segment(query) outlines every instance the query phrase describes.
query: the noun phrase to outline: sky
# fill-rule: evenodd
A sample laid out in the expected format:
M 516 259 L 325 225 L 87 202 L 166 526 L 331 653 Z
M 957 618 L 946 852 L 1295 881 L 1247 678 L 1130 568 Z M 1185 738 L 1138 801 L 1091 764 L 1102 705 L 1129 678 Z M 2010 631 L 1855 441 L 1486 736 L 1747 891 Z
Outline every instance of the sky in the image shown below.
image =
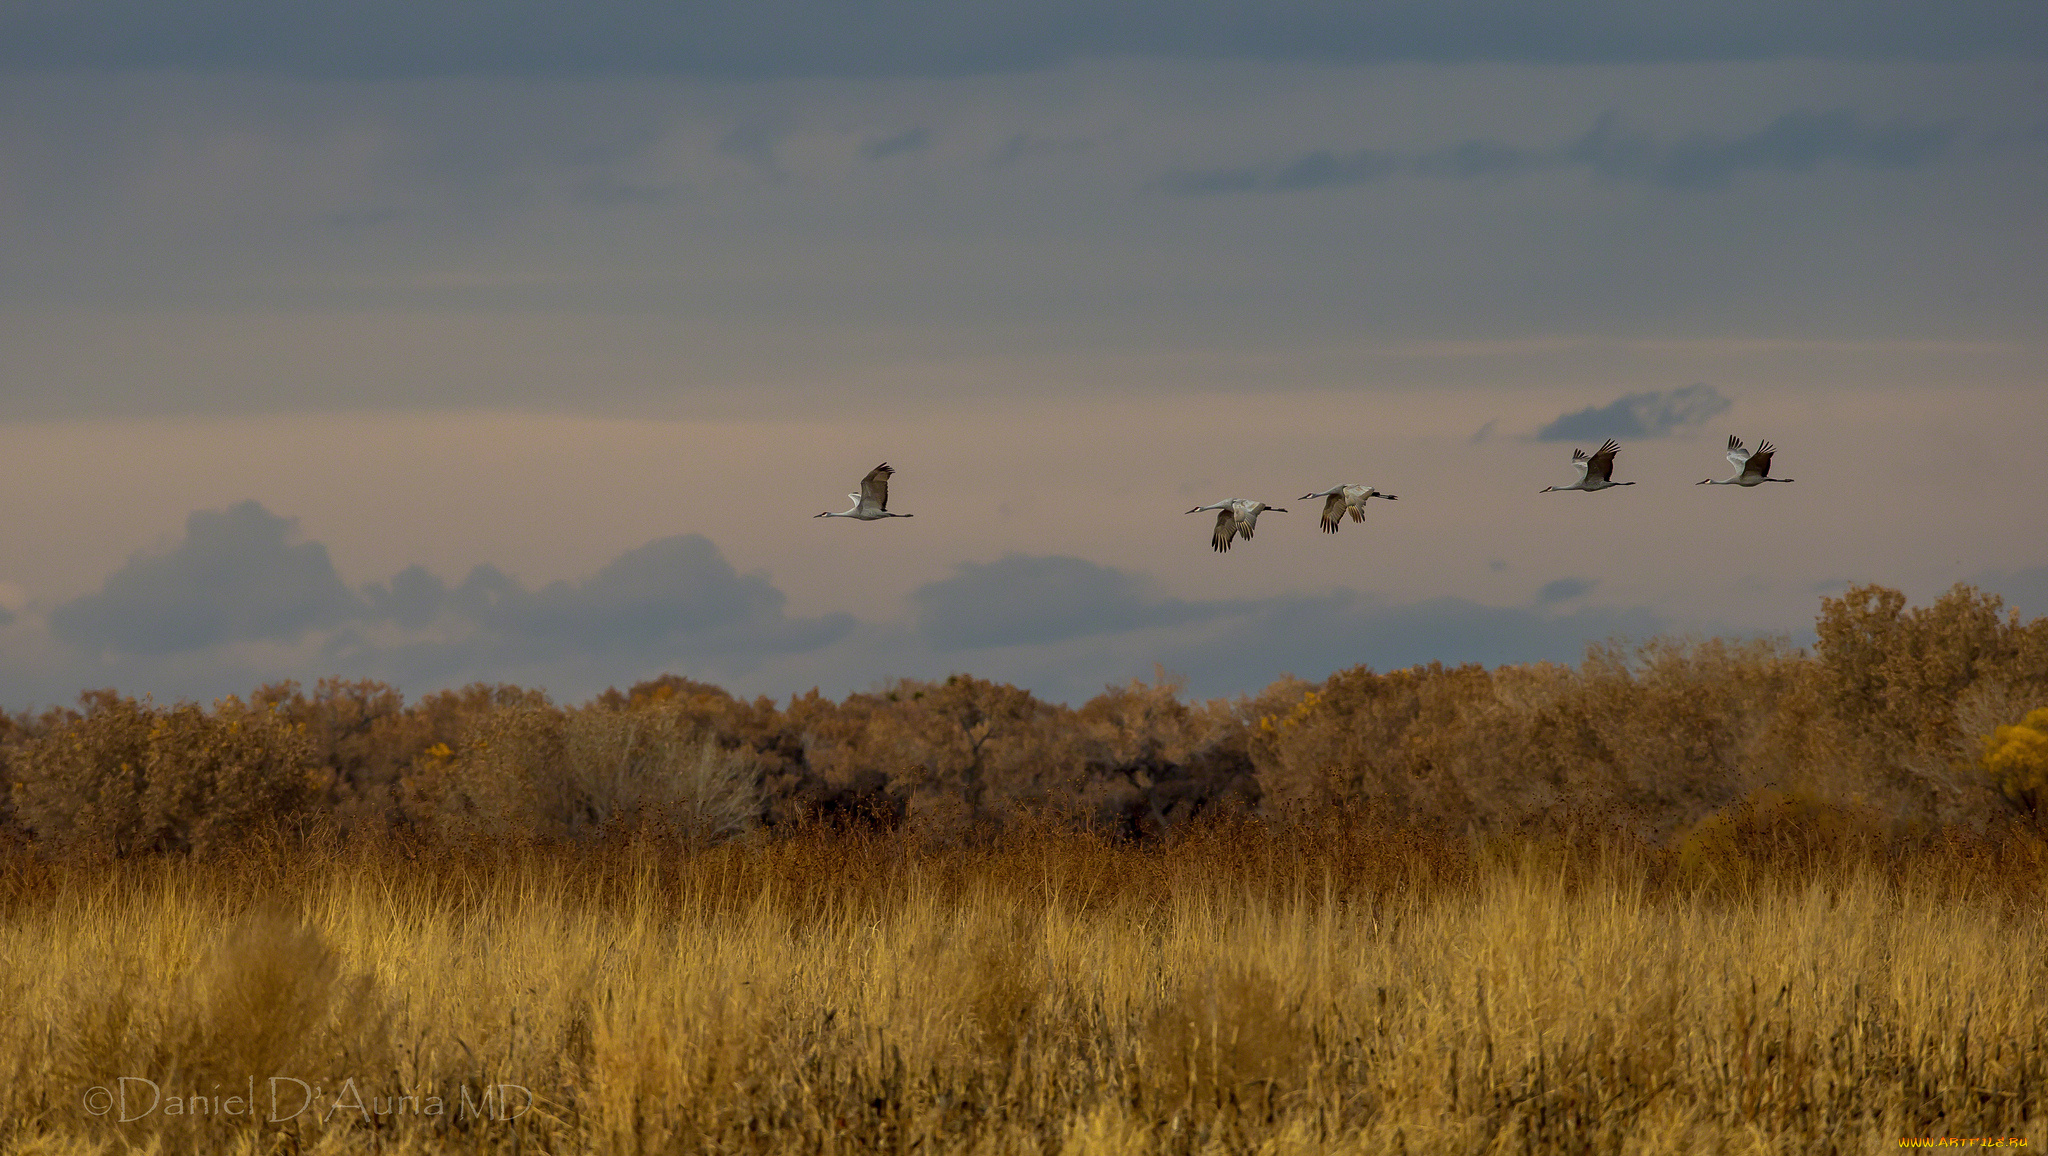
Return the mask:
M 1924 601 L 1968 581 L 2031 617 L 2048 613 L 2048 5 L 1982 2 L 1328 4 L 1326 0 L 664 4 L 19 0 L 0 7 L 0 708 L 66 704 L 87 686 L 199 701 L 282 679 L 379 678 L 415 695 L 479 680 L 543 687 L 565 702 L 669 671 L 776 698 L 968 671 L 1070 702 L 1162 670 L 1205 698 L 1367 663 L 1577 661 L 1589 645 L 1670 635 L 1777 635 L 1805 644 L 1822 597 L 1875 581 Z M 1195 506 L 1238 496 L 1286 507 L 1221 556 Z M 1398 494 L 1330 537 L 1300 495 L 1342 482 Z M 879 461 L 896 467 L 889 522 L 820 519 Z M 1781 486 L 1719 487 L 1728 435 L 1774 443 Z M 1538 494 L 1606 436 L 1623 442 L 1611 492 Z

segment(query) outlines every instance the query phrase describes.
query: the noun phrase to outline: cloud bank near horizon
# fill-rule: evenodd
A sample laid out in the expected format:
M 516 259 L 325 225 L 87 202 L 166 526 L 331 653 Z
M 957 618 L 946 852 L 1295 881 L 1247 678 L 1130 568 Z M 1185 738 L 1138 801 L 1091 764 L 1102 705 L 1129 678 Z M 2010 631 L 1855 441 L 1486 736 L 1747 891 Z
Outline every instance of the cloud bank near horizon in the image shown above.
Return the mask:
M 1584 606 L 1559 614 L 1558 584 L 1592 583 L 1561 578 L 1526 606 L 1490 606 L 1454 597 L 1401 604 L 1346 588 L 1324 594 L 1195 601 L 1164 596 L 1144 575 L 1071 556 L 1010 554 L 989 563 L 969 563 L 910 592 L 908 622 L 858 621 L 851 615 L 791 616 L 783 593 L 765 573 L 740 574 L 703 535 L 677 535 L 625 551 L 585 578 L 531 588 L 490 564 L 451 584 L 419 565 L 353 589 L 342 580 L 323 543 L 301 539 L 295 521 L 248 500 L 223 510 L 193 512 L 180 539 L 161 551 L 133 555 L 95 590 L 39 614 L 0 624 L 15 636 L 0 667 L 0 697 L 10 708 L 64 702 L 89 685 L 168 697 L 212 697 L 284 678 L 377 677 L 415 695 L 474 681 L 523 681 L 571 700 L 668 670 L 779 698 L 818 685 L 840 694 L 897 677 L 937 677 L 960 670 L 1019 683 L 1050 699 L 1077 701 L 1163 666 L 1203 697 L 1253 692 L 1285 674 L 1313 678 L 1363 663 L 1383 670 L 1427 662 L 1575 661 L 1590 642 L 1655 634 L 1666 622 L 1644 608 Z
M 1686 626 L 1655 609 L 1590 601 L 1600 580 L 1567 574 L 1545 582 L 1521 605 L 1490 605 L 1457 596 L 1397 601 L 1354 589 L 1197 601 L 1163 595 L 1144 574 L 1071 556 L 1009 554 L 988 563 L 969 562 L 908 592 L 906 619 L 789 615 L 784 594 L 765 573 L 741 573 L 701 534 L 676 535 L 628 549 L 583 578 L 530 587 L 489 564 L 450 584 L 418 564 L 354 588 L 342 581 L 323 543 L 301 539 L 295 521 L 247 500 L 222 510 L 193 512 L 177 542 L 118 566 L 97 590 L 43 611 L 31 606 L 0 618 L 0 709 L 22 709 L 70 702 L 86 688 L 202 700 L 286 679 L 374 678 L 414 696 L 478 681 L 520 683 L 571 702 L 668 671 L 779 699 L 817 687 L 834 696 L 875 687 L 896 678 L 939 678 L 958 671 L 1011 682 L 1050 700 L 1074 703 L 1162 669 L 1202 698 L 1254 693 L 1285 675 L 1314 680 L 1360 664 L 1384 671 L 1420 664 L 1578 662 L 1592 644 L 1639 642 Z M 1979 572 L 1970 581 L 2028 618 L 2048 614 L 2048 568 Z
M 58 640 L 82 652 L 118 660 L 183 655 L 251 643 L 293 646 L 324 633 L 328 654 L 361 656 L 384 647 L 372 634 L 395 631 L 415 653 L 429 640 L 466 649 L 479 659 L 520 665 L 578 654 L 631 659 L 671 655 L 759 657 L 818 648 L 844 636 L 853 624 L 849 614 L 794 619 L 784 614 L 785 595 L 762 574 L 739 574 L 707 538 L 694 534 L 666 537 L 625 552 L 586 579 L 529 589 L 493 565 L 480 565 L 452 586 L 416 564 L 385 581 L 352 590 L 340 578 L 323 543 L 297 540 L 296 522 L 248 500 L 222 511 L 196 511 L 188 518 L 183 538 L 164 553 L 135 555 L 97 590 L 53 609 L 49 628 Z

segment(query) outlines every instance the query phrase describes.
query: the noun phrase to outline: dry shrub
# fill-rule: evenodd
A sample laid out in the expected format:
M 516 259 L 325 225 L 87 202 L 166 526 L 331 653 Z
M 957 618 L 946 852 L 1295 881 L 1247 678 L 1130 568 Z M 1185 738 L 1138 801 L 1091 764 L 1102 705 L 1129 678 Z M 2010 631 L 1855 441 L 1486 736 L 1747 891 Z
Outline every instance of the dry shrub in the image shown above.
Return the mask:
M 120 697 L 95 700 L 86 715 L 54 728 L 27 746 L 20 760 L 19 806 L 25 826 L 53 848 L 119 856 L 160 851 L 219 852 L 257 835 L 301 830 L 309 817 L 315 768 L 312 749 L 298 729 L 270 710 L 229 698 L 218 701 L 210 713 L 190 703 L 164 709 Z
M 145 844 L 143 802 L 147 787 L 146 772 L 149 736 L 156 712 L 133 699 L 114 698 L 98 703 L 85 715 L 26 745 L 18 759 L 17 804 L 24 824 L 38 840 L 56 849 L 126 854 L 141 850 Z
M 426 830 L 435 834 L 531 841 L 566 834 L 571 820 L 570 801 L 562 775 L 563 713 L 550 706 L 515 706 L 492 711 L 477 718 L 452 747 L 438 744 L 420 756 L 406 775 L 403 788 L 407 806 Z
M 983 919 L 967 923 L 942 943 L 932 965 L 942 973 L 957 976 L 956 990 L 965 1014 L 965 1026 L 978 1047 L 990 1055 L 1009 1063 L 1045 1014 L 1050 977 L 1041 953 L 1018 951 L 1018 946 L 1038 938 L 1039 922 L 1026 910 L 1012 909 L 1006 919 Z M 1001 911 L 1003 904 L 979 902 L 976 908 Z
M 15 794 L 16 774 L 14 763 L 19 754 L 19 749 L 28 740 L 29 726 L 26 720 L 0 712 L 0 842 L 23 836 L 17 817 Z
M 1772 875 L 1789 872 L 1807 878 L 1819 864 L 1837 861 L 1858 851 L 1873 852 L 1882 844 L 1885 831 L 1881 817 L 1824 802 L 1807 794 L 1762 787 L 1743 799 L 1703 818 L 1675 840 L 1676 866 L 1682 879 L 1722 888 L 1745 889 Z
M 1401 815 L 1420 819 L 1465 818 L 1471 813 L 1454 773 L 1447 773 L 1420 748 L 1420 738 L 1456 724 L 1464 708 L 1489 690 L 1490 674 L 1476 665 L 1452 669 L 1433 664 L 1381 675 L 1363 666 L 1334 674 L 1318 688 L 1304 686 L 1297 697 L 1290 686 L 1272 709 L 1259 709 L 1252 749 L 1263 770 L 1269 761 L 1281 779 L 1321 780 L 1330 799 L 1372 798 Z
M 746 832 L 759 813 L 757 761 L 749 751 L 725 748 L 687 706 L 660 704 L 627 711 L 585 709 L 569 713 L 563 737 L 563 772 L 572 800 L 571 831 L 579 822 L 592 831 L 648 825 L 696 841 L 719 841 Z
M 2024 625 L 1994 599 L 1960 586 L 1928 608 L 1910 611 L 1895 591 L 1864 586 L 1824 602 L 1817 658 L 1772 641 L 1654 640 L 1631 651 L 1595 646 L 1577 670 L 1546 664 L 1498 668 L 1423 666 L 1381 674 L 1362 667 L 1337 673 L 1319 685 L 1285 679 L 1243 705 L 1260 774 L 1277 793 L 1338 803 L 1369 798 L 1402 819 L 1507 830 L 1537 819 L 1592 815 L 1652 839 L 1666 838 L 1768 786 L 1842 808 L 1985 829 L 2004 808 L 1977 766 L 1977 736 L 2048 696 L 2048 618 Z
M 1602 814 L 1654 837 L 1758 786 L 1771 726 L 1779 705 L 1796 697 L 1806 661 L 1777 643 L 1658 641 L 1631 652 L 1596 646 L 1578 671 L 1549 664 L 1492 670 L 1435 664 L 1382 674 L 1356 667 L 1260 712 L 1253 746 L 1263 774 L 1294 781 L 1319 777 L 1332 800 L 1372 799 L 1403 819 L 1506 828 L 1552 813 Z
M 1212 739 L 1220 722 L 1213 710 L 1192 706 L 1181 699 L 1185 684 L 1156 667 L 1153 684 L 1134 679 L 1123 687 L 1108 687 L 1077 710 L 1071 719 L 1089 761 L 1107 765 L 1123 765 L 1149 758 L 1179 764 L 1190 761 L 1197 749 Z
M 1047 741 L 1042 759 L 1058 770 L 1055 791 L 1048 791 L 1040 813 L 1089 824 L 1120 839 L 1153 840 L 1197 821 L 1267 812 L 1299 814 L 1322 801 L 1317 792 L 1274 793 L 1275 776 L 1258 777 L 1248 747 L 1252 732 L 1244 717 L 1258 710 L 1257 703 L 1216 701 L 1194 706 L 1179 700 L 1180 684 L 1160 670 L 1153 684 L 1135 680 L 1123 687 L 1111 687 L 1071 715 L 1055 721 L 1066 733 Z
M 1854 587 L 1838 599 L 1825 599 L 1817 627 L 1817 653 L 1823 705 L 1853 738 L 1860 761 L 1928 796 L 1928 808 L 1942 818 L 1980 825 L 1995 802 L 1971 768 L 1964 722 L 1990 699 L 2033 704 L 2048 700 L 2048 617 L 2023 624 L 2016 613 L 2003 613 L 2002 600 L 1960 583 L 1927 608 L 1909 608 L 1900 592 L 1876 586 Z
M 1577 676 L 1534 716 L 1525 744 L 1535 749 L 1561 803 L 1600 811 L 1641 834 L 1655 839 L 1792 771 L 1764 740 L 1781 705 L 1795 698 L 1805 666 L 1804 658 L 1776 641 L 1714 641 L 1652 641 L 1629 655 L 1613 647 L 1594 648 Z
M 803 769 L 805 759 L 803 738 L 792 722 L 798 700 L 793 699 L 789 715 L 777 710 L 773 701 L 765 696 L 750 701 L 739 699 L 717 686 L 670 674 L 634 684 L 627 693 L 609 688 L 588 705 L 619 711 L 660 710 L 678 726 L 687 725 L 701 734 L 714 735 L 727 748 L 751 753 L 758 761 L 764 775 Z M 809 697 L 814 703 L 823 702 L 814 691 Z
M 657 705 L 686 705 L 692 707 L 703 717 L 709 717 L 737 701 L 730 693 L 715 685 L 672 674 L 664 674 L 633 684 L 625 693 L 611 687 L 593 700 L 592 705 L 618 710 Z
M 258 907 L 227 923 L 186 978 L 182 990 L 168 1003 L 169 1017 L 162 1035 L 170 1071 L 199 1084 L 231 1081 L 253 1074 L 315 1072 L 327 1064 L 340 1064 L 339 1071 L 362 1070 L 381 1059 L 383 1028 L 390 1012 L 381 1005 L 372 976 L 350 968 L 318 930 L 283 912 Z
M 1314 1052 L 1313 1029 L 1299 996 L 1290 997 L 1269 971 L 1240 962 L 1206 969 L 1183 979 L 1171 995 L 1157 1003 L 1147 1019 L 1139 1040 L 1139 1059 L 1150 1100 L 1145 1106 L 1155 1115 L 1208 1115 L 1240 1101 L 1270 1111 L 1276 1092 L 1299 1092 L 1300 1076 Z
M 311 745 L 317 764 L 324 769 L 319 798 L 327 821 L 345 832 L 376 835 L 400 821 L 399 784 L 404 770 L 434 739 L 425 712 L 407 709 L 400 691 L 375 680 L 320 679 L 310 697 L 291 680 L 262 687 L 252 694 L 251 702 L 267 707 L 299 728 Z
M 748 751 L 725 749 L 685 705 L 661 703 L 623 710 L 597 706 L 571 710 L 542 706 L 513 706 L 482 714 L 454 747 L 438 746 L 419 755 L 405 777 L 406 798 L 431 829 L 444 833 L 516 841 L 553 840 L 648 828 L 690 840 L 717 841 L 749 829 L 759 813 L 758 763 Z
M 1025 690 L 956 673 L 937 683 L 901 679 L 879 693 L 853 695 L 837 708 L 814 695 L 791 703 L 792 723 L 802 730 L 808 765 L 829 782 L 850 783 L 866 772 L 877 772 L 910 795 L 911 809 L 932 824 L 973 826 L 1007 807 L 1043 801 L 1049 790 L 1074 784 L 1079 775 L 1071 751 L 1070 710 L 1041 702 Z
M 58 1010 L 67 1020 L 52 1036 L 51 1075 L 73 1089 L 106 1088 L 115 1094 L 112 1111 L 89 1121 L 126 1146 L 160 1144 L 179 1151 L 215 1148 L 236 1132 L 254 1135 L 273 1110 L 273 1094 L 285 1117 L 307 1092 L 292 1080 L 320 1088 L 392 1068 L 387 1028 L 392 1014 L 371 976 L 345 959 L 317 929 L 274 908 L 254 907 L 230 919 L 201 941 L 170 984 L 155 991 L 133 965 L 81 979 L 92 985 L 76 1005 Z
M 58 708 L 48 708 L 40 714 L 22 712 L 10 715 L 0 711 L 0 845 L 25 841 L 30 837 L 19 809 L 19 799 L 24 772 L 22 762 L 28 746 L 57 727 L 73 722 L 79 717 L 79 712 Z M 96 694 L 118 699 L 111 690 L 81 695 L 82 701 L 93 701 Z

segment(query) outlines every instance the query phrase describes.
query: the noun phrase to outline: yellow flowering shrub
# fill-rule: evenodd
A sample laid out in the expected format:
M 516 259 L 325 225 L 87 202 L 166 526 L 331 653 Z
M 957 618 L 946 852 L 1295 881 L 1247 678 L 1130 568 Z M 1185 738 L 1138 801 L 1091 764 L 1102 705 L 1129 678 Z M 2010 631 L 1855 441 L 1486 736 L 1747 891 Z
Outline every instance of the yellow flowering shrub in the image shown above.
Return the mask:
M 2015 805 L 2033 815 L 2042 816 L 2048 805 L 2048 706 L 2030 711 L 2018 724 L 1998 726 L 1992 734 L 1984 737 L 1981 766 L 1990 776 L 2001 794 Z

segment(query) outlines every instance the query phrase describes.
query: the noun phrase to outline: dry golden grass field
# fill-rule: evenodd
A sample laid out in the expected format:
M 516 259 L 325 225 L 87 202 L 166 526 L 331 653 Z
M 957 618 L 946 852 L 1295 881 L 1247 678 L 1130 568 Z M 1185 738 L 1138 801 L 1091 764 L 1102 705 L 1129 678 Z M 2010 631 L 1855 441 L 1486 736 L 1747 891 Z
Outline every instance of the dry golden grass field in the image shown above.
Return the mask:
M 1592 830 L 1490 840 L 1430 835 L 1352 814 L 1283 828 L 1223 822 L 1146 849 L 1049 829 L 972 847 L 849 833 L 689 850 L 644 839 L 516 854 L 258 847 L 232 857 L 89 865 L 10 862 L 0 943 L 0 1145 L 14 1152 L 711 1152 L 1871 1151 L 1926 1137 L 2048 1139 L 2048 849 L 2036 841 L 1937 840 L 1911 850 L 1777 840 L 1691 861 Z
M 1580 666 L 1358 668 L 1228 701 L 1186 702 L 1170 679 L 1113 688 L 1075 708 L 964 674 L 847 696 L 750 700 L 671 675 L 567 707 L 530 688 L 480 685 L 411 700 L 378 683 L 276 684 L 205 707 L 87 692 L 77 709 L 0 717 L 0 1152 L 919 1152 L 1861 1152 L 1918 1145 L 2048 1144 L 2048 618 L 2027 623 L 1965 586 L 1920 609 L 1895 591 L 1860 586 L 1823 602 L 1812 653 L 1776 641 L 1679 640 L 1594 648 Z

